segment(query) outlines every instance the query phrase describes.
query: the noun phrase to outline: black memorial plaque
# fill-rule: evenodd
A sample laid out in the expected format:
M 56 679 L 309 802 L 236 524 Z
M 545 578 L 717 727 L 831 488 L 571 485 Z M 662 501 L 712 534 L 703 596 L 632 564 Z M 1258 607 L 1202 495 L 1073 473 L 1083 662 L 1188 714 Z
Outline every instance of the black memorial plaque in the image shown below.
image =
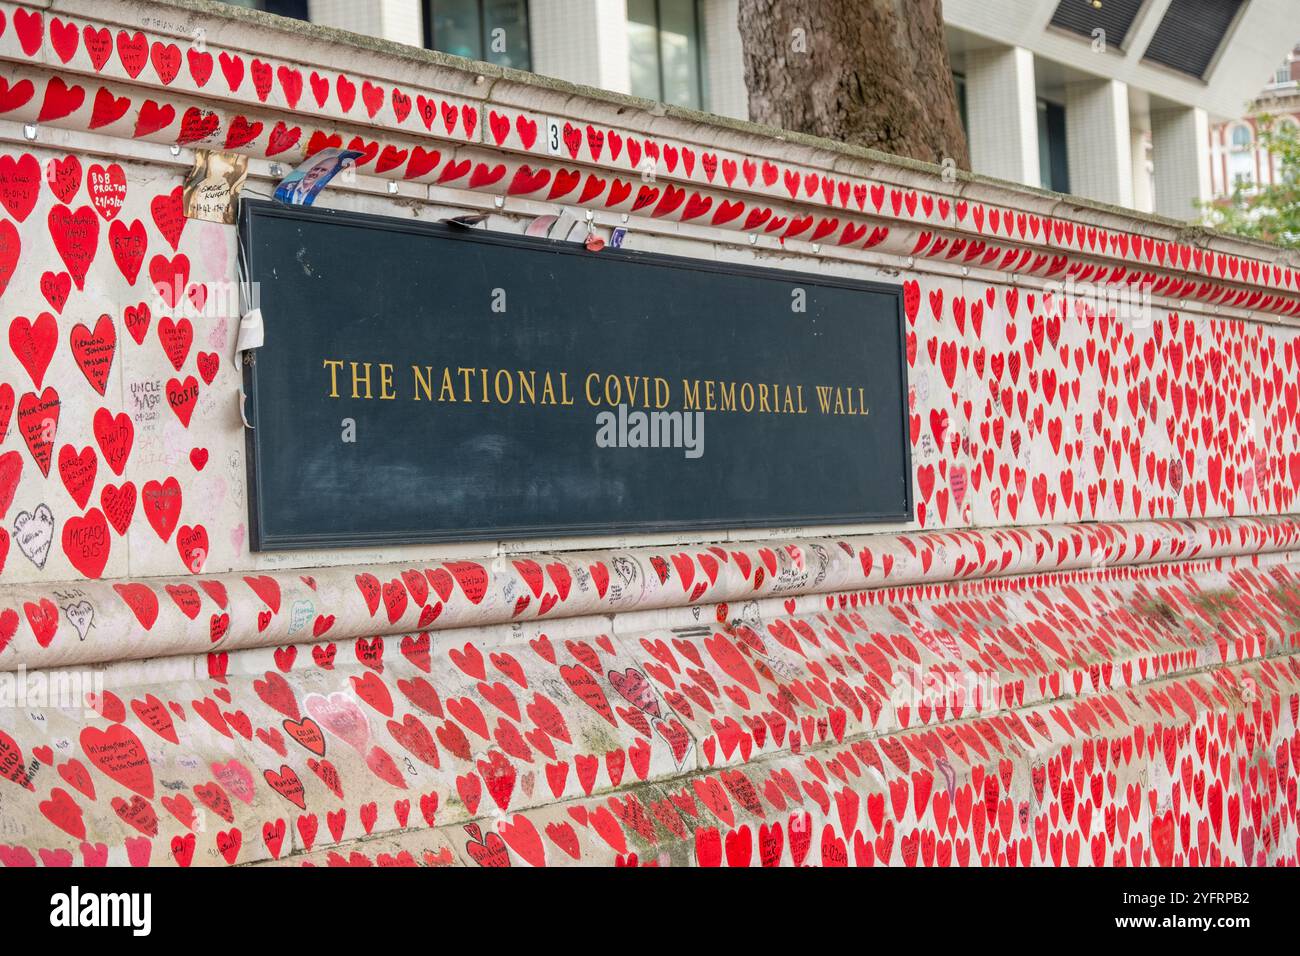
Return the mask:
M 593 254 L 585 246 L 386 217 L 246 201 L 240 226 L 246 278 L 255 283 L 266 339 L 246 366 L 253 543 L 260 550 L 660 530 L 903 521 L 912 516 L 904 332 L 900 287 L 609 248 Z

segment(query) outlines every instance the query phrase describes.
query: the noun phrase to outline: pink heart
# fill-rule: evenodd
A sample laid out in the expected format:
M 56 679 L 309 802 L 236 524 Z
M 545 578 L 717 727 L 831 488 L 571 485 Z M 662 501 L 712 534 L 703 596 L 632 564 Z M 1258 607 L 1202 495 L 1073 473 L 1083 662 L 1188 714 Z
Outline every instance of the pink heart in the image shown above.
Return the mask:
M 370 738 L 370 728 L 364 713 L 349 696 L 341 692 L 335 692 L 327 698 L 318 694 L 309 694 L 304 701 L 305 709 L 319 724 L 363 755 Z

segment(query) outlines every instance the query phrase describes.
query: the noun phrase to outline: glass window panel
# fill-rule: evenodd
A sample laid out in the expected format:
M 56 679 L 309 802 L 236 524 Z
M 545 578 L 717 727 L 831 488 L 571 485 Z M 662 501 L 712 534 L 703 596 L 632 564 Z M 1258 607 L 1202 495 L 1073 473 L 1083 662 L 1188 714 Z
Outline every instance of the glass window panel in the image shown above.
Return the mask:
M 267 12 L 304 21 L 308 19 L 308 5 L 307 0 L 263 0 L 258 6 Z
M 1047 104 L 1040 99 L 1037 104 L 1038 118 L 1037 124 L 1039 164 L 1040 170 L 1040 182 L 1044 188 L 1053 189 L 1051 170 L 1051 160 Z
M 432 47 L 443 52 L 474 59 L 483 59 L 481 36 L 482 27 L 478 0 L 431 0 Z
M 485 34 L 483 41 L 488 61 L 502 66 L 530 70 L 530 44 L 526 0 L 483 0 L 483 27 Z
M 229 4 L 250 9 L 256 9 L 281 16 L 303 20 L 308 20 L 308 0 L 224 0 Z
M 1041 185 L 1045 188 L 1066 193 L 1070 192 L 1068 156 L 1066 133 L 1065 110 L 1061 105 L 1039 99 L 1038 104 L 1038 136 L 1040 175 Z
M 657 16 L 655 0 L 626 0 L 626 12 L 629 23 L 657 29 Z
M 662 69 L 663 101 L 675 105 L 697 108 L 701 106 L 701 87 L 698 26 L 696 11 L 696 0 L 659 0 L 659 22 Z
M 654 100 L 661 100 L 659 45 L 657 38 L 658 32 L 655 0 L 627 0 L 627 6 L 630 82 L 630 92 L 634 95 Z

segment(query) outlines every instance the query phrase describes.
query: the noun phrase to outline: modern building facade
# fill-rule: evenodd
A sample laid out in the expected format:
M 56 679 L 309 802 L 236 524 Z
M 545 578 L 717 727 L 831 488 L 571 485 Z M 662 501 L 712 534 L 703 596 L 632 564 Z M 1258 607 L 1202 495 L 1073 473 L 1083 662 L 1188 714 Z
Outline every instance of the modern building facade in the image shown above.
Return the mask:
M 1205 144 L 1259 92 L 1260 64 L 1280 62 L 1290 46 L 1299 0 L 944 0 L 949 50 L 976 172 L 1175 218 L 1196 218 L 1197 204 L 1222 191 L 1221 180 L 1241 173 L 1242 146 L 1229 144 L 1207 151 Z M 736 0 L 240 0 L 240 5 L 553 76 L 570 81 L 734 117 L 748 115 Z
M 1262 82 L 1261 65 L 1279 62 L 1291 45 L 1297 5 L 1287 0 L 1104 0 L 1009 0 L 991 3 L 969 0 L 944 0 L 954 70 L 964 76 L 973 164 L 977 171 L 1181 219 L 1196 217 L 1196 204 L 1211 197 L 1210 159 L 1205 148 L 1211 127 L 1241 113 Z M 1050 162 L 1053 151 L 1066 159 Z

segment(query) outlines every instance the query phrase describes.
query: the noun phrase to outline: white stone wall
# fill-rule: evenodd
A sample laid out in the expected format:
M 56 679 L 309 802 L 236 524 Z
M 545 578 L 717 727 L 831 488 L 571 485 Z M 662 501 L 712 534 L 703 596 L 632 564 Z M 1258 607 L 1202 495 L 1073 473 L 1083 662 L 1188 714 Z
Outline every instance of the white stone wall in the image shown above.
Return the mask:
M 309 19 L 315 23 L 416 46 L 423 46 L 422 12 L 420 0 L 309 0 Z
M 272 164 L 292 166 L 318 133 L 361 139 L 375 150 L 355 184 L 332 184 L 320 204 L 436 219 L 467 211 L 488 211 L 491 229 L 520 232 L 535 215 L 589 212 L 600 235 L 627 226 L 627 248 L 904 284 L 915 329 L 912 375 L 919 529 L 993 527 L 1036 521 L 1218 516 L 1276 511 L 1296 492 L 1283 484 L 1261 499 L 1259 485 L 1300 474 L 1300 450 L 1290 429 L 1263 442 L 1275 457 L 1255 460 L 1244 423 L 1231 444 L 1233 485 L 1218 484 L 1205 446 L 1191 460 L 1203 498 L 1094 449 L 1120 439 L 1097 434 L 1098 386 L 1109 379 L 1076 358 L 1096 333 L 1077 317 L 1047 333 L 1047 265 L 1058 257 L 1084 268 L 1169 271 L 1178 234 L 1149 222 L 982 182 L 947 182 L 929 173 L 641 111 L 528 82 L 477 83 L 477 75 L 353 48 L 323 63 L 322 44 L 300 42 L 300 33 L 230 21 L 210 25 L 209 48 L 245 64 L 235 82 L 219 67 L 201 77 L 184 61 L 165 79 L 153 63 L 138 69 L 114 45 L 98 68 L 80 45 L 64 65 L 57 47 L 26 54 L 16 27 L 0 35 L 12 80 L 40 83 L 45 91 L 0 116 L 0 138 L 10 162 L 38 169 L 71 154 L 83 171 L 114 159 L 125 166 L 126 204 L 116 214 L 80 180 L 64 195 L 36 181 L 33 208 L 6 209 L 23 257 L 3 293 L 14 316 L 59 315 L 58 351 L 44 383 L 14 362 L 6 372 L 18 399 L 52 382 L 65 394 L 57 446 L 40 458 L 12 428 L 7 442 L 24 467 L 9 516 L 51 508 L 58 526 L 86 511 L 47 454 L 96 447 L 91 421 L 98 406 L 139 415 L 135 448 L 143 465 L 125 473 L 141 488 L 179 468 L 187 502 L 177 526 L 205 526 L 208 571 L 360 563 L 435 555 L 492 554 L 495 548 L 611 546 L 608 537 L 324 553 L 251 554 L 233 342 L 237 309 L 197 334 L 206 352 L 222 355 L 215 378 L 203 384 L 192 421 L 137 405 L 131 385 L 155 394 L 202 371 L 194 356 L 176 365 L 151 331 L 141 345 L 119 324 L 122 351 L 107 393 L 91 393 L 66 344 L 76 323 L 105 314 L 124 324 L 124 310 L 150 295 L 151 272 L 176 274 L 181 253 L 189 282 L 229 288 L 235 263 L 234 228 L 193 221 L 174 234 L 173 196 L 193 158 L 194 139 L 250 155 L 250 194 L 268 194 L 274 183 Z M 1258 248 L 1215 239 L 1220 255 L 1208 262 L 1181 260 L 1166 279 L 1212 287 L 1220 299 L 1197 302 L 1189 291 L 1155 301 L 1153 311 L 1185 323 L 1208 322 L 1220 338 L 1253 328 L 1272 299 L 1290 303 L 1297 281 L 1259 272 Z M 114 538 L 104 578 L 185 572 L 187 554 L 137 517 L 128 535 Z M 1025 352 L 1026 335 L 1055 335 L 1051 349 L 1036 345 L 1037 375 L 1009 407 L 970 399 L 1012 387 L 979 352 L 997 342 L 999 364 Z M 1080 176 L 1112 124 L 1081 124 L 1094 106 L 1115 121 L 1122 98 L 1114 87 L 1076 100 L 1074 174 Z M 1077 445 L 1043 440 L 1050 423 L 1033 421 L 1046 364 L 1079 386 L 1058 425 Z M 20 583 L 75 578 L 78 570 L 56 539 L 41 565 L 11 547 L 3 575 Z M 51 230 L 46 217 L 71 212 L 94 217 L 98 255 L 88 263 L 55 246 L 69 230 Z M 137 5 L 109 0 L 68 0 L 62 16 L 120 25 L 137 15 Z M 85 266 L 85 287 L 58 313 L 43 282 Z M 1095 155 L 1132 179 L 1129 143 L 1112 140 Z M 137 108 L 106 119 L 86 76 Z M 1182 450 L 1173 435 L 1147 428 L 1149 453 L 1174 460 Z M 191 35 L 186 24 L 149 29 L 160 50 Z M 149 255 L 133 262 L 123 228 L 146 235 Z M 1234 373 L 1243 382 L 1262 375 L 1263 356 L 1248 356 Z M 620 543 L 713 539 L 705 534 L 619 538 Z M 1274 428 L 1257 402 L 1247 410 L 1260 436 Z M 46 74 L 56 68 L 83 93 L 72 97 Z M 1016 438 L 991 436 L 992 421 L 1009 418 Z M 998 486 L 996 496 L 973 485 L 976 468 Z M 1080 190 L 1105 187 L 1101 162 Z M 217 123 L 210 132 L 182 125 L 186 116 Z M 1114 340 L 1104 349 L 1136 349 L 1146 339 Z M 963 441 L 948 441 L 946 420 L 960 421 Z M 189 451 L 207 450 L 212 463 L 197 470 Z M 1295 336 L 1268 316 L 1267 336 Z M 40 118 L 34 143 L 24 139 L 23 123 Z M 4 191 L 7 205 L 29 188 L 26 181 Z M 792 530 L 735 532 L 745 538 L 790 534 Z M 654 183 L 641 179 L 652 142 Z M 546 132 L 554 124 L 563 143 L 551 150 Z M 1282 342 L 1268 355 L 1297 355 Z M 312 73 L 325 74 L 325 87 L 310 86 Z M 1166 357 L 1153 346 L 1147 369 Z
M 1036 187 L 1041 185 L 1038 134 L 1038 115 L 1033 54 L 1022 48 L 998 48 L 969 53 L 966 58 L 966 75 L 968 136 L 973 170 L 978 173 Z
M 1294 864 L 1295 814 L 1277 801 L 1263 823 L 1224 824 L 1225 794 L 1259 808 L 1296 732 L 1294 628 L 1282 611 L 1295 584 L 1300 494 L 1300 273 L 1292 253 L 1214 236 L 1186 245 L 1180 231 L 1150 219 L 977 180 L 629 107 L 529 79 L 520 82 L 300 36 L 302 31 L 205 13 L 209 50 L 180 54 L 194 27 L 169 5 L 122 0 L 63 0 L 49 40 L 31 8 L 0 0 L 5 90 L 0 102 L 0 274 L 8 341 L 0 366 L 0 673 L 109 664 L 93 696 L 0 708 L 1 864 L 230 864 L 255 862 L 626 863 L 637 853 L 678 864 L 749 864 L 757 833 L 766 863 Z M 625 249 L 880 283 L 899 291 L 901 348 L 916 517 L 904 525 L 742 529 L 249 553 L 248 434 L 240 420 L 239 307 L 218 304 L 237 279 L 235 226 L 184 217 L 181 185 L 201 147 L 248 160 L 246 196 L 266 194 L 326 136 L 357 144 L 364 161 L 319 196 L 318 206 L 428 222 L 483 212 L 483 229 L 519 235 L 540 215 L 588 216 L 599 237 L 627 228 Z M 1150 312 L 1119 315 L 1061 280 L 1093 277 L 1111 290 L 1152 276 Z M 979 825 L 972 836 L 938 780 L 907 762 L 911 745 L 946 752 L 944 774 Z M 980 677 L 978 700 L 920 700 L 912 675 Z M 1082 154 L 1113 174 L 1129 167 L 1103 124 L 1077 124 Z M 761 446 L 728 450 L 759 478 L 789 449 Z M 1085 96 L 1078 120 L 1123 105 L 1115 87 Z M 1093 773 L 1094 787 L 1048 784 L 1062 765 Z M 1205 807 L 1177 787 L 1192 775 L 1207 782 Z M 833 443 L 798 467 L 837 469 Z M 356 261 L 357 283 L 375 282 L 376 263 Z M 766 839 L 788 826 L 790 853 Z M 694 807 L 673 810 L 670 787 Z
M 1071 189 L 1074 194 L 1099 201 L 1127 207 L 1133 207 L 1133 167 L 1127 86 L 1115 79 L 1073 83 L 1067 86 L 1066 111 L 1067 136 Z
M 626 94 L 630 88 L 626 10 L 624 0 L 531 0 L 529 10 L 532 38 L 532 67 L 536 73 Z
M 1200 215 L 1194 203 L 1208 201 L 1211 197 L 1210 172 L 1210 157 L 1206 147 L 1209 130 L 1208 117 L 1204 110 L 1189 107 L 1152 113 L 1153 158 L 1155 163 L 1155 183 L 1154 210 L 1160 214 L 1182 219 L 1196 218 Z

